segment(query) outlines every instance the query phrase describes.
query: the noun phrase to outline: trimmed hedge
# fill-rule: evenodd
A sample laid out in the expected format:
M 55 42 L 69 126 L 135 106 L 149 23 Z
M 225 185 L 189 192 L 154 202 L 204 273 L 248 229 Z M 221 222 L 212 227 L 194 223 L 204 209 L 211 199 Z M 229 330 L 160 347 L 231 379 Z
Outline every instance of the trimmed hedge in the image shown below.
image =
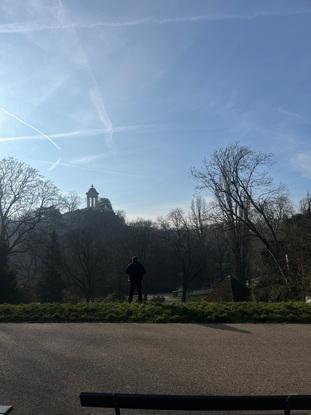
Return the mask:
M 146 304 L 129 304 L 125 302 L 118 303 L 114 302 L 67 304 L 24 304 L 20 305 L 0 304 L 0 322 L 109 322 L 134 322 L 157 323 L 254 323 L 311 323 L 311 305 L 300 302 L 262 303 L 251 302 L 231 303 L 211 303 L 203 302 L 190 302 L 186 304 L 177 303 L 167 304 L 150 303 Z

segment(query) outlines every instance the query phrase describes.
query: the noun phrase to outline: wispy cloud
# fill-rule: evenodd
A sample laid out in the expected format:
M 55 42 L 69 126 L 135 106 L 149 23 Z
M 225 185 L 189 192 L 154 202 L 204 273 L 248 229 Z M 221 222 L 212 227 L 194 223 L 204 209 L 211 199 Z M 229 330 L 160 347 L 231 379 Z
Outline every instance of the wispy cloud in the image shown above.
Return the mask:
M 102 158 L 108 154 L 104 153 L 99 153 L 101 154 L 97 154 L 85 156 L 82 157 L 77 159 L 71 160 L 71 164 L 77 164 L 81 165 L 88 164 L 96 160 L 98 160 Z
M 2 107 L 0 107 L 0 111 L 13 118 L 19 122 L 20 123 L 34 131 L 39 134 L 39 136 L 49 141 L 57 150 L 61 150 L 61 147 L 48 135 L 33 125 L 27 122 L 15 114 L 12 113 L 6 109 Z
M 61 25 L 65 26 L 69 23 L 70 27 L 74 35 L 76 42 L 79 47 L 83 60 L 85 66 L 88 71 L 91 80 L 92 86 L 89 90 L 89 96 L 92 103 L 95 111 L 99 118 L 102 124 L 107 131 L 105 138 L 106 143 L 109 148 L 114 149 L 113 132 L 113 127 L 112 122 L 108 114 L 104 98 L 91 65 L 90 65 L 88 57 L 77 31 L 77 26 L 73 23 L 70 15 L 67 9 L 64 5 L 62 0 L 58 0 L 58 20 Z
M 304 115 L 303 115 L 299 113 L 287 110 L 283 108 L 279 107 L 278 110 L 278 112 L 293 120 L 299 120 L 304 122 L 305 123 L 310 124 L 309 118 L 308 120 Z
M 127 27 L 143 25 L 158 25 L 177 24 L 188 23 L 213 22 L 231 20 L 250 20 L 271 17 L 284 17 L 311 14 L 311 9 L 302 10 L 261 12 L 257 12 L 249 14 L 209 14 L 189 16 L 172 17 L 162 18 L 145 18 L 121 21 L 76 22 L 67 22 L 63 21 L 49 22 L 45 21 L 33 22 L 25 22 L 4 24 L 0 25 L 0 33 L 20 33 L 64 29 L 89 29 L 101 27 L 114 28 Z
M 51 163 L 48 169 L 48 171 L 51 171 L 55 169 L 61 162 L 61 158 L 58 158 L 56 161 Z
M 55 165 L 57 162 L 57 167 L 59 166 L 78 169 L 86 171 L 94 172 L 102 174 L 106 174 L 125 177 L 132 178 L 136 178 L 140 179 L 146 177 L 146 175 L 142 175 L 128 172 L 124 172 L 119 170 L 109 169 L 98 169 L 90 167 L 86 167 L 83 163 L 78 163 L 77 160 L 63 161 L 62 162 L 60 159 L 55 162 L 50 161 L 46 160 L 38 160 L 39 163 L 44 164 L 49 166 L 48 171 L 54 170 L 56 166 Z
M 297 154 L 291 159 L 291 163 L 293 167 L 297 170 L 305 177 L 309 179 L 311 179 L 311 152 L 301 152 Z
M 94 89 L 90 89 L 90 96 L 91 100 L 94 105 L 99 116 L 105 127 L 108 132 L 111 132 L 113 127 L 112 122 L 109 116 L 108 115 L 107 111 L 103 102 L 101 94 L 99 92 L 98 88 Z
M 113 137 L 113 127 L 112 122 L 107 112 L 105 104 L 101 93 L 97 84 L 97 82 L 94 76 L 93 75 L 95 88 L 91 88 L 89 92 L 91 101 L 99 117 L 99 118 L 104 126 L 107 134 L 106 139 L 106 143 L 109 148 L 111 148 L 114 146 Z
M 47 135 L 51 139 L 74 139 L 83 137 L 96 136 L 102 136 L 107 134 L 116 133 L 122 133 L 131 131 L 136 130 L 136 131 L 149 129 L 156 127 L 152 125 L 129 125 L 127 126 L 117 126 L 109 128 L 87 129 L 76 130 L 58 133 L 54 133 Z M 41 134 L 37 134 L 35 135 L 13 136 L 4 137 L 0 137 L 0 143 L 3 142 L 26 141 L 31 140 L 44 140 L 47 138 Z
M 99 153 L 101 154 L 96 154 L 92 155 L 84 156 L 80 158 L 71 160 L 70 162 L 62 162 L 60 158 L 54 162 L 46 162 L 44 163 L 49 164 L 49 168 L 46 170 L 51 171 L 52 171 L 57 167 L 63 165 L 61 166 L 72 167 L 76 167 L 80 165 L 86 165 L 105 156 L 105 153 Z

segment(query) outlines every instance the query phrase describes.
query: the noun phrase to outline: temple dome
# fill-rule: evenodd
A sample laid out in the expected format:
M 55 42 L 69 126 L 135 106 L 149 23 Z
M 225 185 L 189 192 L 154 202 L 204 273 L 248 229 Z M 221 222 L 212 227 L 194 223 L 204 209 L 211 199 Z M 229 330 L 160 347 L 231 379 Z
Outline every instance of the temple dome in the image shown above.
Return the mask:
M 89 197 L 97 197 L 99 194 L 96 190 L 92 184 L 91 187 L 86 194 Z

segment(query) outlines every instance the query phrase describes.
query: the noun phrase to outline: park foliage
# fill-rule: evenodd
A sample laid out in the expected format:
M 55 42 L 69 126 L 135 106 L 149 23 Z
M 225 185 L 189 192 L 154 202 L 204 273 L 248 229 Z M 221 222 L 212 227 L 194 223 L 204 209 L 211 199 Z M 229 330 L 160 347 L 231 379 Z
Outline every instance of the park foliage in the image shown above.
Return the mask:
M 129 322 L 152 323 L 198 323 L 202 324 L 217 323 L 311 323 L 311 305 L 300 302 L 288 302 L 272 303 L 248 302 L 232 303 L 228 302 L 218 303 L 211 303 L 204 301 L 183 303 L 170 303 L 172 304 L 156 303 L 139 304 L 137 303 L 129 304 L 125 302 L 100 302 L 71 304 L 67 303 L 25 304 L 18 305 L 6 304 L 0 304 L 0 322 L 16 322 L 40 323 L 47 322 L 53 323 L 62 322 L 116 322 L 125 323 Z
M 127 220 L 124 212 L 114 210 L 108 198 L 100 198 L 90 207 L 89 199 L 82 206 L 80 196 L 72 192 L 65 195 L 35 169 L 11 157 L 0 160 L 0 304 L 92 302 L 100 299 L 124 301 L 128 291 L 128 280 L 125 271 L 131 256 L 138 256 L 147 271 L 143 284 L 144 294 L 150 296 L 179 295 L 183 303 L 190 300 L 194 292 L 207 294 L 210 301 L 248 301 L 267 302 L 302 301 L 311 296 L 311 196 L 309 192 L 296 207 L 284 185 L 274 183 L 272 166 L 273 156 L 236 143 L 215 151 L 199 168 L 191 169 L 197 192 L 187 212 L 177 207 L 155 221 L 143 219 Z M 98 193 L 92 186 L 88 192 Z M 174 316 L 175 310 L 168 312 Z

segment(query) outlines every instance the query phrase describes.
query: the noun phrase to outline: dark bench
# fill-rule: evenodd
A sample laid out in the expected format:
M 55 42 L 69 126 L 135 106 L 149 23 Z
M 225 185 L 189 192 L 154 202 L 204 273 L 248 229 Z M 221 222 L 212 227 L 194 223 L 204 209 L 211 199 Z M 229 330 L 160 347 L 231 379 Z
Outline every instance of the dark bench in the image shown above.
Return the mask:
M 4 406 L 0 405 L 0 415 L 5 415 L 10 413 L 13 409 L 13 407 L 11 406 Z
M 216 396 L 194 395 L 153 395 L 131 394 L 93 393 L 81 392 L 80 397 L 81 406 L 86 407 L 114 408 L 116 415 L 120 415 L 120 409 L 140 409 L 163 410 L 216 411 L 265 411 L 269 410 L 284 411 L 284 415 L 289 415 L 292 410 L 306 410 L 311 409 L 311 395 L 280 395 L 250 396 Z

